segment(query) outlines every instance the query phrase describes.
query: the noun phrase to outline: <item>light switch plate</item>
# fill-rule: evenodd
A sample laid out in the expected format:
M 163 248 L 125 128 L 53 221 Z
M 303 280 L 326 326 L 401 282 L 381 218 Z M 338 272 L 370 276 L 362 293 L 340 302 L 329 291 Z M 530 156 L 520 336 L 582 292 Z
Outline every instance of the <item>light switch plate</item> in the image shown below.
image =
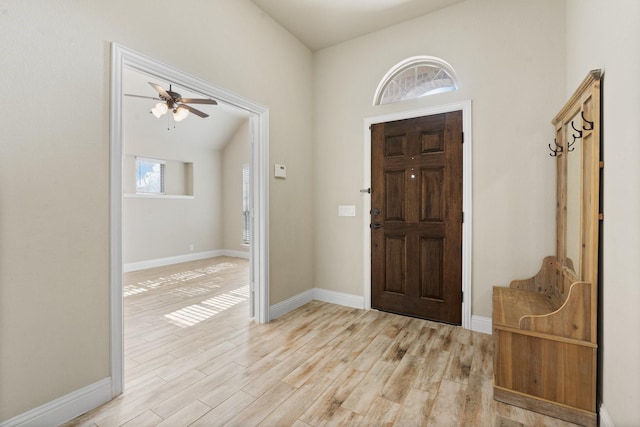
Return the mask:
M 339 205 L 338 208 L 338 216 L 349 216 L 353 217 L 356 216 L 356 207 L 353 205 Z
M 275 164 L 274 169 L 274 174 L 275 178 L 286 178 L 286 166 L 282 164 Z

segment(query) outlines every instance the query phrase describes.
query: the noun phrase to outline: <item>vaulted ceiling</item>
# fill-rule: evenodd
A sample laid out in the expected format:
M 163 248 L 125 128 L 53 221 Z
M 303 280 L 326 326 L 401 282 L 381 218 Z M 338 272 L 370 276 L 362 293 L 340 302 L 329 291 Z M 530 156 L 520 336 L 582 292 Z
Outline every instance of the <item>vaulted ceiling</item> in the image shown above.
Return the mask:
M 464 0 L 250 0 L 255 4 L 313 51 L 328 47 L 432 12 L 461 2 Z
M 313 51 L 328 47 L 438 10 L 465 0 L 250 0 Z M 192 115 L 178 125 L 180 129 L 175 129 L 174 133 L 184 134 L 183 143 L 220 150 L 239 127 L 249 117 L 246 112 L 220 103 L 218 106 L 195 106 L 211 115 L 205 119 Z M 167 118 L 155 119 L 148 111 L 154 106 L 156 101 L 141 98 L 125 97 L 125 109 L 128 119 L 136 121 L 139 125 L 149 129 L 167 131 Z M 126 69 L 123 76 L 124 92 L 147 96 L 156 96 L 156 92 L 147 82 L 152 81 L 168 89 L 169 82 L 160 80 L 131 69 Z M 181 93 L 183 97 L 202 97 L 177 86 L 174 90 Z

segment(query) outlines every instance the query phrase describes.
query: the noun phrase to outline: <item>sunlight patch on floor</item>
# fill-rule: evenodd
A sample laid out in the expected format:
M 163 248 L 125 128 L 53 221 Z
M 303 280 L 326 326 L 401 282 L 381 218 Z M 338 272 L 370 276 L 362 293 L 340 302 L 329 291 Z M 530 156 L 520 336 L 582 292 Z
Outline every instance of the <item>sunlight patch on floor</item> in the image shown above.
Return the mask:
M 125 285 L 123 288 L 123 296 L 126 297 L 132 295 L 139 294 L 145 292 L 147 292 L 149 289 L 142 287 L 141 287 L 134 285 Z
M 123 288 L 123 296 L 126 297 L 138 294 L 150 290 L 163 288 L 163 287 L 187 282 L 205 277 L 209 275 L 215 274 L 228 269 L 236 267 L 236 264 L 229 262 L 226 262 L 214 265 L 203 268 L 176 273 L 165 277 L 160 277 L 154 280 L 147 280 L 139 282 L 134 285 L 125 285 Z M 212 277 L 210 281 L 206 283 L 200 283 L 208 289 L 201 288 L 203 292 L 195 291 L 187 291 L 188 288 L 179 288 L 172 292 L 189 296 L 194 296 L 206 292 L 210 289 L 219 288 L 220 284 L 221 278 L 217 277 Z
M 193 326 L 218 314 L 242 302 L 246 301 L 249 297 L 249 287 L 247 285 L 240 288 L 235 289 L 229 292 L 209 298 L 198 303 L 172 312 L 164 316 L 173 324 L 182 328 Z M 180 288 L 186 292 L 189 288 Z M 194 288 L 195 291 L 200 288 Z

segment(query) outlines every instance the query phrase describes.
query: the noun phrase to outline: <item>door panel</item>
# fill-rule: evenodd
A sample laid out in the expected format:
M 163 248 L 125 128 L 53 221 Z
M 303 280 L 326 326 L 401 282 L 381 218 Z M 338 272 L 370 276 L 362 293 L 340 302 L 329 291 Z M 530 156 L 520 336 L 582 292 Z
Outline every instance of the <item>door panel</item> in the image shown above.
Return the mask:
M 372 308 L 457 324 L 461 324 L 462 285 L 462 113 L 459 111 L 431 116 L 372 125 L 372 212 L 380 211 L 380 215 L 372 215 Z
M 405 272 L 406 256 L 406 239 L 404 235 L 392 236 L 386 235 L 385 240 L 386 260 L 387 264 L 385 267 L 385 292 L 390 292 L 404 295 L 406 292 Z M 392 260 L 394 262 L 388 262 Z
M 444 168 L 440 167 L 436 168 L 422 168 L 421 191 L 421 222 L 443 222 L 445 217 L 444 213 L 445 201 L 444 197 L 445 195 L 442 186 L 444 179 Z
M 420 298 L 428 298 L 441 301 L 443 298 L 442 282 L 443 274 L 444 243 L 443 239 L 425 238 L 420 238 L 420 277 L 421 289 Z

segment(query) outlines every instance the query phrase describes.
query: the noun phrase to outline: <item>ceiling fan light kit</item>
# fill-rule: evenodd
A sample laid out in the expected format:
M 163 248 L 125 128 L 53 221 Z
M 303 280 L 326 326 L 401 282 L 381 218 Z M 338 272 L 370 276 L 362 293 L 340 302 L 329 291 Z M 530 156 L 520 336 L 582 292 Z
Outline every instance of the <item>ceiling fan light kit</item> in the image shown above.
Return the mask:
M 190 112 L 202 118 L 208 117 L 209 115 L 186 104 L 200 104 L 217 105 L 216 101 L 212 99 L 200 98 L 182 98 L 180 94 L 172 91 L 171 84 L 168 91 L 164 89 L 159 85 L 151 82 L 148 82 L 158 93 L 159 98 L 140 95 L 124 94 L 128 96 L 151 99 L 160 101 L 149 111 L 158 119 L 172 109 L 174 122 L 178 122 L 183 120 L 188 117 Z
M 176 122 L 179 122 L 185 119 L 189 114 L 189 110 L 185 108 L 181 107 L 179 107 L 173 110 L 173 117 Z
M 164 103 L 158 102 L 160 103 L 157 103 L 155 107 L 154 107 L 150 110 L 153 115 L 157 118 L 159 118 L 163 115 L 167 113 L 168 109 L 167 105 Z

